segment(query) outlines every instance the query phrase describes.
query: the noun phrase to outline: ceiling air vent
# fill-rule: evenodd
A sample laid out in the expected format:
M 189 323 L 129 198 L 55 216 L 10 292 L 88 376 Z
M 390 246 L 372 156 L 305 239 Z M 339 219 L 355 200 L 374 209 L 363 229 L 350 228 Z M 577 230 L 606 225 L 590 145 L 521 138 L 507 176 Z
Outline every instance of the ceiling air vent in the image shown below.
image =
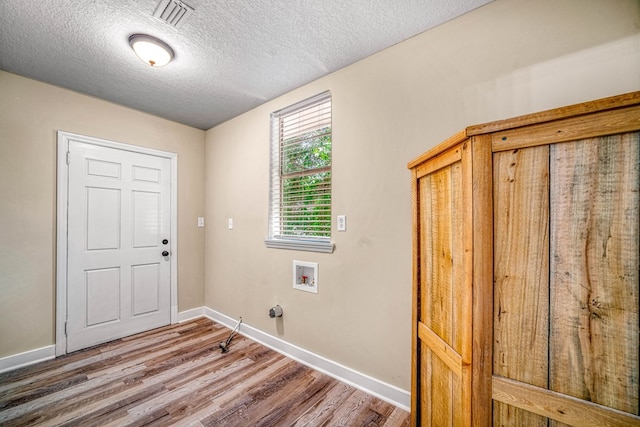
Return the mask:
M 191 14 L 195 10 L 192 7 L 178 0 L 161 0 L 158 5 L 153 15 L 159 19 L 174 27 L 179 28 Z

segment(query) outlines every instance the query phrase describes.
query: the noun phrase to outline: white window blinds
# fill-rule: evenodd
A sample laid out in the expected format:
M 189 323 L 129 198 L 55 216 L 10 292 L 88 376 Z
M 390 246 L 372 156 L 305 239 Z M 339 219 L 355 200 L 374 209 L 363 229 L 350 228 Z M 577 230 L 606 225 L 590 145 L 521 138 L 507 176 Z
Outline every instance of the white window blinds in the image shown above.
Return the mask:
M 331 230 L 331 148 L 332 144 L 331 109 L 331 96 L 327 92 L 272 114 L 272 135 L 270 197 L 270 231 L 267 245 L 273 247 L 286 247 L 296 249 L 332 252 L 334 246 L 330 244 Z

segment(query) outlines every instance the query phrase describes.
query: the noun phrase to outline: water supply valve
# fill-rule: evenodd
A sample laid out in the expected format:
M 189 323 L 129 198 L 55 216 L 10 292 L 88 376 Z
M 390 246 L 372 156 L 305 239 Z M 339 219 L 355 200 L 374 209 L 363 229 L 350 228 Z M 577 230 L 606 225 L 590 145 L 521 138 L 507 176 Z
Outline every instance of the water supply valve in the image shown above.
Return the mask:
M 276 305 L 269 310 L 269 316 L 270 318 L 281 317 L 283 316 L 283 310 L 281 306 L 280 305 Z

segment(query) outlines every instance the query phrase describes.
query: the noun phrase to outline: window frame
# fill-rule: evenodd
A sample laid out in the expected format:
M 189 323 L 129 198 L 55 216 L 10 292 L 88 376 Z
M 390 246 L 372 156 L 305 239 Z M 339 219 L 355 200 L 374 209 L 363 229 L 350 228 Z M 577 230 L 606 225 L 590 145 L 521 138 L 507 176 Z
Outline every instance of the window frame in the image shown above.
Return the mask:
M 329 90 L 272 113 L 270 119 L 271 130 L 270 153 L 270 163 L 268 233 L 268 237 L 265 241 L 266 247 L 271 248 L 307 251 L 326 253 L 332 253 L 335 246 L 331 241 L 332 235 L 332 202 L 330 200 L 328 225 L 329 237 L 311 236 L 305 236 L 297 237 L 277 234 L 281 227 L 280 222 L 283 218 L 280 214 L 283 206 L 281 198 L 283 193 L 281 186 L 286 174 L 281 170 L 282 142 L 280 134 L 280 119 L 294 113 L 329 101 L 332 109 L 332 97 Z M 332 160 L 331 165 L 312 170 L 327 170 L 331 172 L 330 185 L 333 183 Z M 331 129 L 331 154 L 333 151 L 333 136 L 332 113 L 328 123 Z M 332 201 L 332 188 L 329 192 Z

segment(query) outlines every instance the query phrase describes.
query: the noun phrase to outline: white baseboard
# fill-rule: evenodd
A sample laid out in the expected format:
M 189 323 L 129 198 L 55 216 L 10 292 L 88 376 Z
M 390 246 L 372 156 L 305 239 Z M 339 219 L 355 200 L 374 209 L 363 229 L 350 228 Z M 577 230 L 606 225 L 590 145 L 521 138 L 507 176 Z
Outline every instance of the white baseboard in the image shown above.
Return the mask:
M 47 360 L 54 359 L 55 357 L 55 345 L 52 345 L 36 349 L 13 355 L 0 358 L 0 373 L 12 370 Z
M 201 317 L 205 316 L 205 312 L 204 307 L 200 307 L 188 310 L 178 313 L 177 318 L 178 323 L 180 323 Z
M 410 392 L 386 383 L 342 365 L 268 334 L 246 324 L 242 322 L 239 333 L 289 357 L 303 364 L 375 396 L 404 410 L 410 411 Z M 207 307 L 203 307 L 204 315 L 212 320 L 232 329 L 236 326 L 237 320 Z

